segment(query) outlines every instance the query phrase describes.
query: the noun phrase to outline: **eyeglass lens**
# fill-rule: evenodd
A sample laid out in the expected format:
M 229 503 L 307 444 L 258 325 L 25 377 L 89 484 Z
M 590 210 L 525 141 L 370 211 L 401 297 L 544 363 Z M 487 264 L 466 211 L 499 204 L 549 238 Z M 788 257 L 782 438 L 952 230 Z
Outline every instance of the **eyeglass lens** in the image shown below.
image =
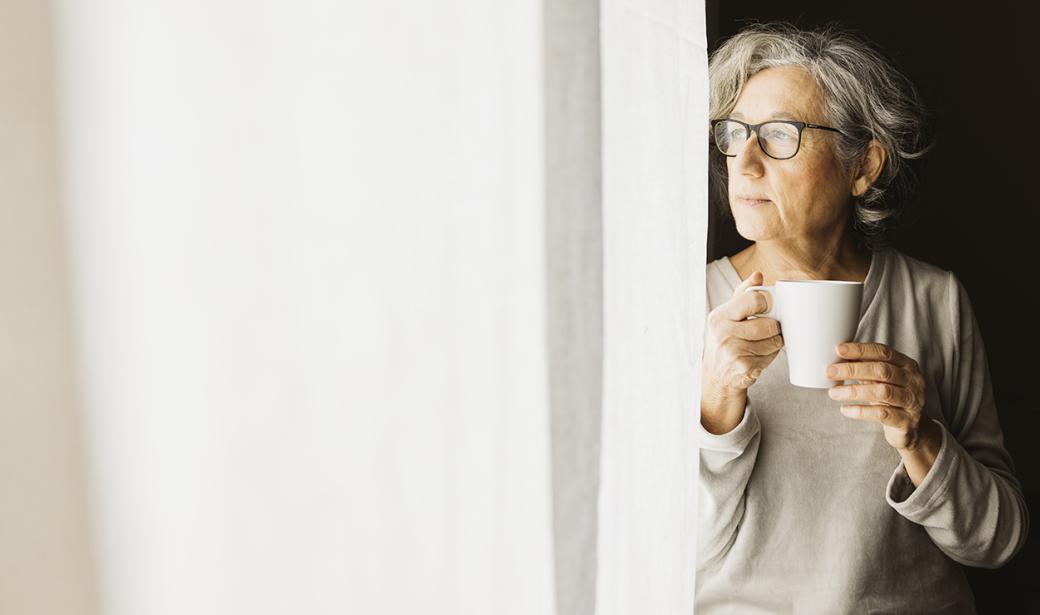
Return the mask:
M 798 150 L 800 134 L 796 126 L 782 122 L 766 122 L 757 129 L 758 141 L 763 150 L 769 155 L 776 158 L 787 158 L 793 156 Z M 736 156 L 744 146 L 747 140 L 749 132 L 745 126 L 734 121 L 722 121 L 715 125 L 714 133 L 715 141 L 719 149 L 725 156 Z

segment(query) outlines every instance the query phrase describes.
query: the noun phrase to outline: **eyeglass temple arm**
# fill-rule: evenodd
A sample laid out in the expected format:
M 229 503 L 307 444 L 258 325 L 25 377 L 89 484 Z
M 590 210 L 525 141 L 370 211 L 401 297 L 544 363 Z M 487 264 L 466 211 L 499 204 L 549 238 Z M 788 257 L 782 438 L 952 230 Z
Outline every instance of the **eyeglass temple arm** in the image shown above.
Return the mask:
M 846 134 L 837 129 L 830 127 L 815 124 L 805 123 L 805 127 L 810 128 L 821 129 L 836 132 L 843 135 Z

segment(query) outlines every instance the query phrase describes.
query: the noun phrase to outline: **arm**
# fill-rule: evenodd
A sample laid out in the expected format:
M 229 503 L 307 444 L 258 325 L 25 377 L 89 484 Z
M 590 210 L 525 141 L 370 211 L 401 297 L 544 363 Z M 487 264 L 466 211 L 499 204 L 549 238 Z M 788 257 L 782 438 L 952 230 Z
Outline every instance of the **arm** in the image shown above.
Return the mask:
M 938 453 L 920 484 L 915 488 L 901 463 L 890 480 L 886 496 L 889 504 L 904 517 L 923 526 L 936 545 L 951 558 L 965 565 L 993 568 L 1006 564 L 1023 545 L 1028 532 L 1028 514 L 1020 486 L 1014 475 L 1013 463 L 1003 444 L 986 356 L 979 328 L 964 288 L 951 273 L 949 277 L 949 299 L 950 321 L 955 331 L 954 353 L 948 369 L 949 407 L 944 413 L 951 420 L 948 428 L 935 421 L 941 435 Z
M 709 433 L 698 421 L 698 442 L 700 450 L 700 461 L 697 538 L 697 569 L 701 570 L 725 556 L 734 540 L 744 515 L 746 487 L 756 461 L 760 438 L 760 423 L 747 402 L 742 419 L 732 431 L 720 434 Z
M 748 317 L 768 311 L 765 294 L 745 292 L 751 285 L 761 283 L 762 274 L 756 271 L 735 289 L 730 300 L 708 313 L 706 319 L 704 356 L 702 360 L 700 415 L 696 425 L 700 459 L 697 538 L 697 569 L 701 570 L 723 558 L 735 539 L 744 514 L 746 487 L 756 461 L 760 440 L 760 424 L 749 403 L 747 390 L 775 358 L 783 344 L 778 321 L 773 319 Z

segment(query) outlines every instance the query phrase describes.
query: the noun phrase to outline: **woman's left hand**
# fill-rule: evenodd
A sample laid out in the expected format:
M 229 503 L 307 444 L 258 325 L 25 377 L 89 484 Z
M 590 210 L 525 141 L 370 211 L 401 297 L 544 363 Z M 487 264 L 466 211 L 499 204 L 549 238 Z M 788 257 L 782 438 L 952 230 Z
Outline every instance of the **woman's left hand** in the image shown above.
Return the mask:
M 856 380 L 861 384 L 837 385 L 829 389 L 830 398 L 846 402 L 841 407 L 841 413 L 850 418 L 881 423 L 887 442 L 902 454 L 920 448 L 925 441 L 934 438 L 935 426 L 925 413 L 925 382 L 918 363 L 913 359 L 883 344 L 847 342 L 838 346 L 838 356 L 847 360 L 828 366 L 827 376 L 834 380 Z M 857 400 L 874 405 L 856 404 Z

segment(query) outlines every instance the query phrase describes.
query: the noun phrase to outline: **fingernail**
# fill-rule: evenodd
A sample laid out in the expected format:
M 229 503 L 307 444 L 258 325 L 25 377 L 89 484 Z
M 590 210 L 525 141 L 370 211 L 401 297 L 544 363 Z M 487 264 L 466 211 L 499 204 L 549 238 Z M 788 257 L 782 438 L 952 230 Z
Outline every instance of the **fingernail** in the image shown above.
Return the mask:
M 850 346 L 847 344 L 843 343 L 838 346 L 838 349 L 839 353 L 846 353 L 850 350 Z
M 827 375 L 832 378 L 837 376 L 838 372 L 838 368 L 834 365 L 830 365 L 827 369 Z

